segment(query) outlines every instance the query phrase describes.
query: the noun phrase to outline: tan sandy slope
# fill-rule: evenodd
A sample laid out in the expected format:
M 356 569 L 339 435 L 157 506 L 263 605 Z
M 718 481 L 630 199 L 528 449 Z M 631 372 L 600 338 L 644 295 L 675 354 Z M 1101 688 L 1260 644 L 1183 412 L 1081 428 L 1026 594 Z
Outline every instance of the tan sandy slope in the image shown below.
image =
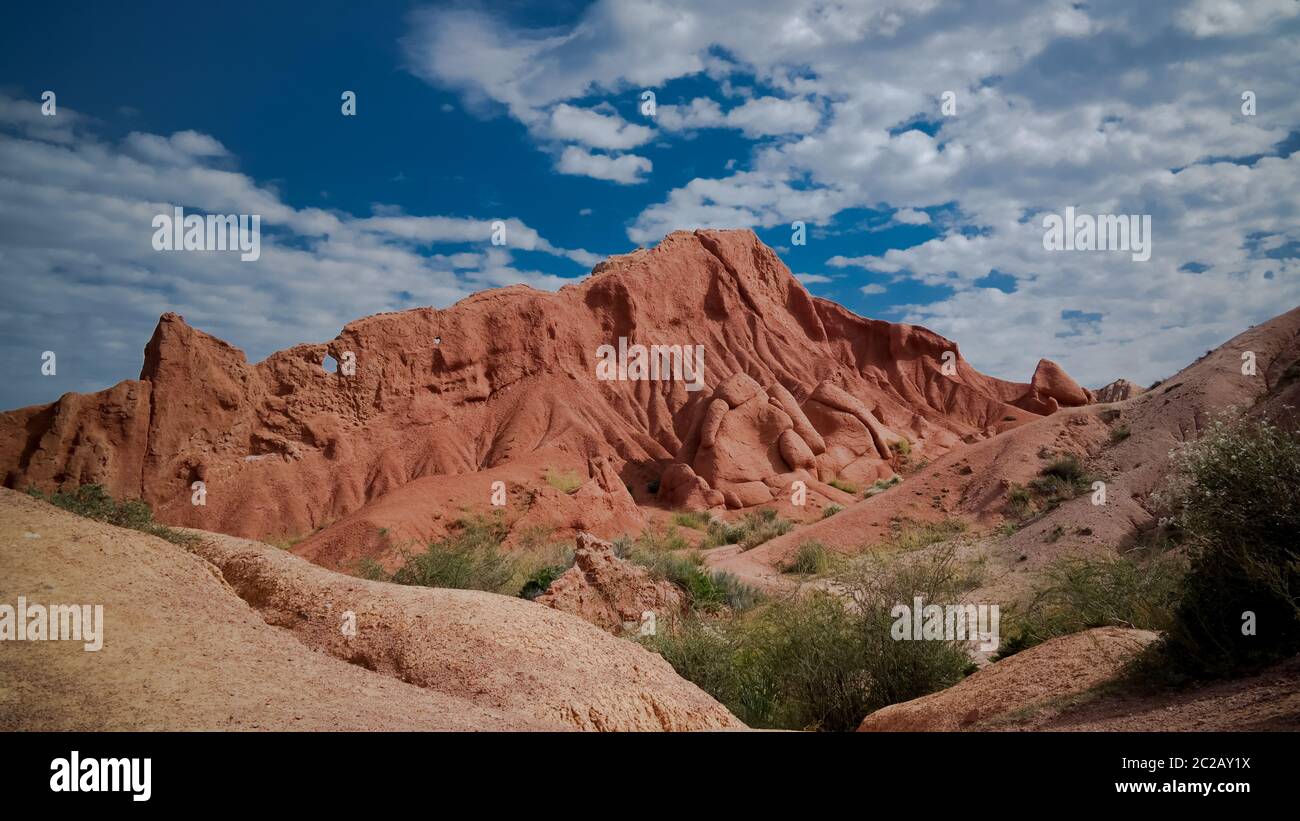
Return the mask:
M 662 659 L 570 615 L 526 601 L 479 592 L 407 588 L 345 577 L 263 544 L 207 534 L 194 553 L 156 538 L 84 519 L 12 491 L 0 490 L 0 601 L 15 606 L 20 595 L 35 603 L 104 604 L 104 649 L 90 653 L 74 642 L 5 642 L 0 645 L 0 730 L 241 729 L 511 729 L 678 730 L 740 727 L 740 723 L 702 691 L 678 677 Z M 349 638 L 341 630 L 346 610 L 356 613 L 356 636 Z

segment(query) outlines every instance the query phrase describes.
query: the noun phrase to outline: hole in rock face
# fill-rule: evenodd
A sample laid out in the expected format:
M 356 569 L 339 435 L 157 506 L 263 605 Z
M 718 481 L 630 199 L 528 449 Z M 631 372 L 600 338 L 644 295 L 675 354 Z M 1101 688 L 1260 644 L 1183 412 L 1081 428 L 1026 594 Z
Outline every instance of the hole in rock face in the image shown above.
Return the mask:
M 338 372 L 339 362 L 332 356 L 326 353 L 322 365 L 323 369 L 326 373 L 335 374 Z
M 437 346 L 441 344 L 441 337 L 439 336 L 434 338 L 434 342 L 435 346 Z

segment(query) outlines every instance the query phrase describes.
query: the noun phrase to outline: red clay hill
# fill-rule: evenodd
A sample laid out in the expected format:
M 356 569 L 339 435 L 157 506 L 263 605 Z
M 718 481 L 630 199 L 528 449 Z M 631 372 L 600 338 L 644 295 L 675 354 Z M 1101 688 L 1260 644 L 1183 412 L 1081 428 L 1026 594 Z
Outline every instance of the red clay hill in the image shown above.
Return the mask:
M 922 327 L 866 319 L 810 293 L 750 230 L 669 234 L 657 247 L 608 259 L 583 280 L 551 294 L 519 285 L 475 294 L 444 310 L 423 308 L 357 319 L 329 342 L 297 345 L 251 365 L 240 350 L 166 313 L 147 345 L 140 377 L 94 394 L 66 394 L 56 402 L 0 414 L 0 474 L 6 487 L 51 489 L 99 482 L 115 496 L 144 498 L 162 521 L 268 540 L 317 533 L 298 550 L 330 566 L 380 552 L 388 541 L 436 536 L 463 512 L 489 510 L 493 490 L 504 490 L 513 524 L 610 535 L 639 529 L 646 506 L 739 509 L 787 498 L 794 480 L 804 480 L 811 498 L 839 500 L 832 479 L 859 483 L 892 477 L 902 450 L 929 459 L 1065 407 L 1094 400 L 1057 365 L 1043 359 L 1027 385 L 983 376 L 963 360 L 956 344 Z M 689 390 L 689 368 L 681 379 L 598 380 L 601 346 L 617 346 L 703 346 L 704 374 L 698 390 Z M 206 505 L 191 504 L 192 482 L 206 485 Z M 327 354 L 345 365 L 336 374 L 322 368 Z

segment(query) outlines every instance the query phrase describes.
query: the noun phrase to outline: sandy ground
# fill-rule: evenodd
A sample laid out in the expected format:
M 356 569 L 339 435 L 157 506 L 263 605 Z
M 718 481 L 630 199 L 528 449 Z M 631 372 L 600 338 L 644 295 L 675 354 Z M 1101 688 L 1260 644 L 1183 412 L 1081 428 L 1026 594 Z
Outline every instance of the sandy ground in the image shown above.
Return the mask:
M 473 591 L 444 591 L 367 582 L 334 573 L 264 544 L 209 534 L 193 553 L 157 538 L 90 521 L 12 491 L 0 489 L 0 603 L 103 604 L 103 649 L 87 653 L 78 641 L 29 641 L 0 643 L 0 730 L 368 730 L 705 729 L 742 727 L 737 719 L 653 654 L 569 615 L 521 600 Z M 348 609 L 356 613 L 356 636 L 344 636 L 340 619 Z

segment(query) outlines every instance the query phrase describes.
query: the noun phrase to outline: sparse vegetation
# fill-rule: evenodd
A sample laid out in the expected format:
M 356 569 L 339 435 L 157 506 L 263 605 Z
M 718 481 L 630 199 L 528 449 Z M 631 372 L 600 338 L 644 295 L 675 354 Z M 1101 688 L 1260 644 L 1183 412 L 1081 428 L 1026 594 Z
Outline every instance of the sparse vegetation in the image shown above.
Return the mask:
M 665 657 L 681 675 L 706 690 L 752 727 L 845 731 L 854 729 L 866 714 L 883 706 L 929 693 L 960 681 L 970 663 L 960 645 L 943 641 L 894 641 L 890 635 L 893 605 L 917 596 L 936 601 L 950 600 L 960 592 L 961 578 L 950 554 L 907 565 L 861 565 L 840 580 L 854 603 L 850 608 L 840 596 L 818 591 L 768 603 L 747 616 L 726 620 L 688 619 L 674 629 L 646 639 L 647 645 Z
M 143 532 L 183 546 L 195 543 L 199 537 L 161 524 L 154 521 L 150 506 L 142 500 L 132 499 L 116 502 L 100 484 L 84 484 L 69 492 L 58 491 L 47 496 L 34 486 L 29 487 L 26 492 L 29 496 L 46 501 L 55 506 L 78 515 L 113 525 Z
M 1112 444 L 1116 444 L 1125 440 L 1131 436 L 1131 431 L 1127 424 L 1122 424 L 1111 429 L 1110 434 L 1110 440 Z
M 555 564 L 541 566 L 528 576 L 518 595 L 522 598 L 533 600 L 546 593 L 552 583 L 568 569 L 570 565 Z
M 560 471 L 549 468 L 544 473 L 544 480 L 552 487 L 566 494 L 571 494 L 577 491 L 584 482 L 574 470 Z
M 968 527 L 965 522 L 952 516 L 936 522 L 919 522 L 908 520 L 891 523 L 891 531 L 889 537 L 880 545 L 888 552 L 910 552 L 951 539 L 965 532 Z
M 430 542 L 421 553 L 404 553 L 401 566 L 390 575 L 372 559 L 363 560 L 357 567 L 357 575 L 369 579 L 407 585 L 457 589 L 472 589 L 531 598 L 541 595 L 555 579 L 573 564 L 572 544 L 548 541 L 550 531 L 536 528 L 519 535 L 517 551 L 505 552 L 501 545 L 509 533 L 509 526 L 498 511 L 490 515 L 466 516 L 453 523 L 452 532 L 442 539 Z
M 1027 486 L 1014 483 L 1010 484 L 1004 509 L 1006 513 L 1022 523 L 1037 514 L 1054 508 L 1063 502 L 1088 491 L 1094 478 L 1086 472 L 1081 460 L 1074 454 L 1057 455 L 1045 448 L 1040 450 L 1039 457 L 1052 459 Z
M 896 474 L 887 480 L 877 480 L 865 491 L 864 496 L 870 497 L 887 490 L 901 483 L 903 478 Z
M 703 567 L 703 559 L 676 530 L 675 526 L 661 528 L 650 525 L 635 539 L 621 537 L 614 542 L 616 555 L 642 566 L 656 578 L 667 580 L 683 590 L 692 610 L 707 613 L 717 613 L 726 608 L 737 612 L 750 608 L 762 598 L 757 590 L 741 582 L 736 576 L 720 571 L 710 571 Z
M 1024 486 L 1013 482 L 1008 488 L 1007 495 L 1006 512 L 1017 519 L 1024 519 L 1031 515 L 1034 511 L 1033 494 Z
M 844 508 L 837 504 L 828 505 L 823 511 L 821 518 L 824 519 L 828 518 L 844 510 Z
M 910 441 L 904 438 L 900 439 L 890 444 L 890 448 L 896 455 L 905 460 L 910 457 L 912 450 Z
M 795 556 L 784 568 L 784 572 L 807 575 L 821 575 L 827 573 L 832 567 L 832 555 L 822 543 L 815 541 L 809 541 L 801 544 L 798 549 Z
M 1046 583 L 1037 590 L 1027 606 L 1009 614 L 999 658 L 1008 656 L 1052 638 L 1096 627 L 1109 626 L 1161 630 L 1169 627 L 1183 574 L 1183 563 L 1170 553 L 1150 556 L 1133 555 L 1096 559 L 1069 558 L 1056 561 L 1046 572 Z
M 707 530 L 712 519 L 711 515 L 706 512 L 698 511 L 678 511 L 673 514 L 673 523 L 680 526 L 702 531 Z
M 1300 652 L 1300 481 L 1300 432 L 1280 428 L 1266 420 L 1228 417 L 1214 422 L 1198 440 L 1182 447 L 1174 456 L 1169 483 L 1156 498 L 1170 514 L 1165 524 L 1185 548 L 1190 564 L 1170 625 L 1161 644 L 1152 653 L 1174 678 L 1199 678 L 1238 674 Z
M 856 495 L 859 491 L 858 487 L 852 483 L 838 478 L 835 478 L 828 482 L 830 486 L 842 491 L 851 495 Z
M 744 550 L 748 550 L 771 539 L 789 532 L 795 523 L 780 517 L 774 509 L 763 509 L 758 511 L 747 513 L 738 522 L 730 523 L 715 519 L 709 526 L 706 546 L 715 546 L 737 544 Z
M 405 555 L 403 564 L 385 580 L 398 584 L 455 589 L 472 589 L 509 594 L 519 589 L 509 590 L 516 573 L 515 561 L 501 550 L 501 544 L 509 530 L 500 516 L 479 516 L 460 520 L 455 523 L 456 532 L 440 540 L 429 543 L 424 552 Z

